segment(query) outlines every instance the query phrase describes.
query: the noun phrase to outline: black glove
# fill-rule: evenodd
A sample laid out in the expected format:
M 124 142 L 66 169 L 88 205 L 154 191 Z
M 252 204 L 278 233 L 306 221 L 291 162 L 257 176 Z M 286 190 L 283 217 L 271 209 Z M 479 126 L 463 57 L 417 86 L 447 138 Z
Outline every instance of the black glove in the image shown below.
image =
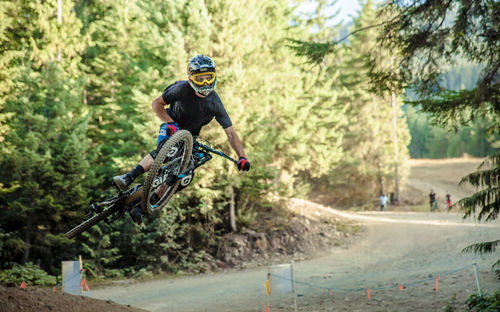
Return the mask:
M 250 167 L 250 162 L 244 157 L 240 157 L 237 163 L 236 164 L 238 168 L 238 170 L 249 171 Z
M 179 130 L 179 126 L 178 126 L 177 122 L 168 122 L 166 128 L 166 133 L 169 137 L 175 133 L 175 132 Z

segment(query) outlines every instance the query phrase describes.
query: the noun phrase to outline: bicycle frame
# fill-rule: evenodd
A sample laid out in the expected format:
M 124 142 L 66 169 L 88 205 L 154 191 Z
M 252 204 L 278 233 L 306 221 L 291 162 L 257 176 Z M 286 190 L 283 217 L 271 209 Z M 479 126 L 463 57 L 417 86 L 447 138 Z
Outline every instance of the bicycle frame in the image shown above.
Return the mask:
M 207 145 L 205 145 L 195 140 L 194 139 L 192 157 L 190 165 L 182 172 L 176 177 L 183 178 L 186 174 L 186 173 L 199 167 L 212 158 L 209 152 L 225 158 L 232 161 L 234 164 L 238 162 L 232 158 L 224 153 L 220 151 L 214 149 Z
M 182 179 L 188 175 L 188 174 L 212 159 L 211 153 L 227 159 L 237 164 L 237 161 L 224 153 L 209 146 L 201 143 L 194 139 L 192 157 L 189 165 L 184 171 L 173 177 L 175 179 L 169 183 L 174 183 L 178 180 Z M 140 200 L 142 195 L 142 184 L 138 184 L 132 188 L 125 191 L 120 191 L 118 195 L 111 199 L 100 203 L 94 204 L 90 207 L 100 207 L 109 206 L 123 200 L 124 207 L 119 211 L 123 211 L 122 216 L 125 212 L 129 212 Z M 163 183 L 167 179 L 166 175 L 163 175 L 158 178 L 159 183 Z M 113 219 L 110 223 L 117 219 Z

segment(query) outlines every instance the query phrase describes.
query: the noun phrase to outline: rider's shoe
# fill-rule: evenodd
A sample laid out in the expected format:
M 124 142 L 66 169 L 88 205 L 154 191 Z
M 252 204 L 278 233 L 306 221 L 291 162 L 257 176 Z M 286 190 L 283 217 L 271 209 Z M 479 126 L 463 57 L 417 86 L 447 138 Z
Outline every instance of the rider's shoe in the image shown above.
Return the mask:
M 115 185 L 120 191 L 125 189 L 132 181 L 132 180 L 128 174 L 125 174 L 121 175 L 113 177 L 113 182 Z
M 130 215 L 135 223 L 140 224 L 138 225 L 142 224 L 143 220 L 143 215 L 142 210 L 140 206 L 134 208 L 130 211 Z

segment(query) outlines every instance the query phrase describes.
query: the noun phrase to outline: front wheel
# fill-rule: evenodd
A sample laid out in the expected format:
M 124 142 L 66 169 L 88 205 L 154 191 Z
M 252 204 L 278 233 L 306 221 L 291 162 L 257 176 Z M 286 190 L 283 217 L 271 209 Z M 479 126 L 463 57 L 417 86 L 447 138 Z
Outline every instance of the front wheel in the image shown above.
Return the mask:
M 165 207 L 179 186 L 180 180 L 176 177 L 187 168 L 192 154 L 193 140 L 191 133 L 187 130 L 179 130 L 172 135 L 159 151 L 150 169 L 143 187 L 143 194 L 141 206 L 144 213 L 152 215 L 156 214 L 164 207 Z

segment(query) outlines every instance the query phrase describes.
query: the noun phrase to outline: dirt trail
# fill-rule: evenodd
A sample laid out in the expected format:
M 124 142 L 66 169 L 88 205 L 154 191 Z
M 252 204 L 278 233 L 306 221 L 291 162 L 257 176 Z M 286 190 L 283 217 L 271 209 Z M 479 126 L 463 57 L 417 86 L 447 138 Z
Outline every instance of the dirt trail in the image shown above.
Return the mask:
M 478 241 L 498 238 L 500 227 L 499 222 L 486 226 L 463 223 L 459 215 L 442 213 L 434 214 L 427 213 L 413 214 L 401 212 L 372 214 L 363 220 L 366 230 L 360 240 L 348 249 L 337 249 L 322 257 L 309 261 L 295 263 L 295 277 L 297 281 L 299 311 L 364 311 L 394 309 L 398 311 L 427 311 L 444 307 L 453 295 L 457 293 L 457 301 L 463 301 L 476 290 L 472 267 L 473 260 L 479 264 L 483 289 L 492 292 L 497 282 L 489 272 L 494 256 L 480 258 L 459 252 L 468 244 Z M 263 311 L 267 300 L 271 301 L 272 311 L 291 311 L 293 307 L 289 296 L 277 295 L 266 298 L 264 290 L 267 268 L 263 267 L 244 271 L 229 271 L 225 273 L 143 283 L 110 288 L 94 291 L 96 297 L 134 306 L 153 311 Z M 371 293 L 372 299 L 368 301 L 365 291 L 336 292 L 330 296 L 327 289 L 374 288 L 404 284 L 431 278 L 431 281 L 409 287 L 401 292 L 397 289 L 375 291 Z M 461 268 L 461 271 L 441 278 L 439 293 L 433 290 L 435 277 Z M 441 220 L 443 224 L 425 224 L 425 221 L 437 219 Z M 389 224 L 385 219 L 394 220 Z M 351 214 L 356 217 L 362 214 Z
M 440 310 L 447 305 L 462 309 L 461 303 L 471 294 L 477 291 L 472 262 L 478 262 L 483 291 L 490 292 L 499 286 L 490 270 L 491 265 L 499 254 L 481 257 L 460 253 L 464 247 L 474 242 L 497 239 L 500 231 L 500 222 L 489 224 L 477 224 L 472 220 L 463 221 L 459 213 L 368 212 L 345 212 L 300 200 L 293 200 L 293 206 L 319 215 L 332 214 L 340 218 L 347 218 L 363 224 L 364 231 L 356 242 L 348 248 L 335 249 L 313 260 L 295 263 L 295 273 L 298 311 L 421 311 Z M 270 297 L 265 297 L 266 266 L 242 271 L 231 270 L 222 273 L 117 286 L 93 291 L 95 297 L 130 305 L 153 311 L 264 311 L 266 303 L 270 303 L 270 311 L 294 311 L 291 295 L 273 293 Z M 445 161 L 427 160 L 412 161 L 412 171 L 407 191 L 401 196 L 424 203 L 429 190 L 433 188 L 439 196 L 448 190 L 455 201 L 474 192 L 471 188 L 456 185 L 459 178 L 477 167 L 479 159 L 454 159 Z M 434 290 L 436 276 L 440 276 L 438 292 Z M 367 298 L 366 288 L 374 289 L 371 293 L 371 299 Z M 399 285 L 407 285 L 402 291 Z

